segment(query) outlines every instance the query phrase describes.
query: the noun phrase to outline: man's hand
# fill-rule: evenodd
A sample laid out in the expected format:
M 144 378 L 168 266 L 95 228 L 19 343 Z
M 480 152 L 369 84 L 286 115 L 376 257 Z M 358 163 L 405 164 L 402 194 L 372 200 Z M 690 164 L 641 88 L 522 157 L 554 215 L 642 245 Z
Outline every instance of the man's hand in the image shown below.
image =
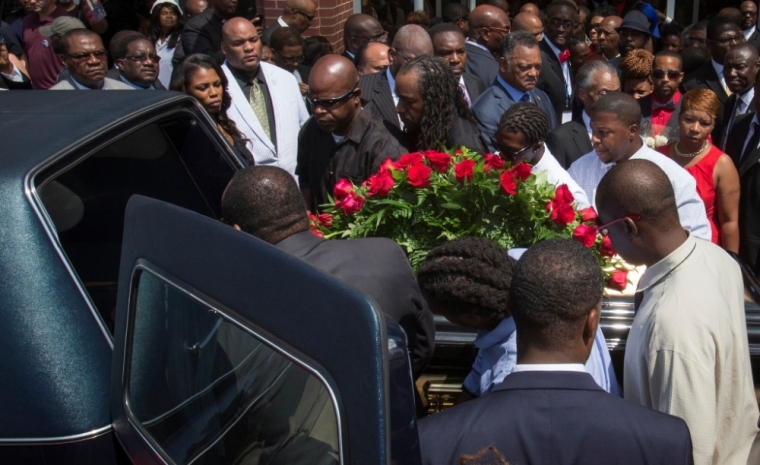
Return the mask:
M 9 53 L 6 44 L 2 43 L 4 44 L 0 44 L 0 72 L 9 75 L 13 73 L 14 67 L 12 63 L 9 58 Z
M 304 83 L 299 83 L 300 92 L 304 97 L 308 91 L 308 84 Z

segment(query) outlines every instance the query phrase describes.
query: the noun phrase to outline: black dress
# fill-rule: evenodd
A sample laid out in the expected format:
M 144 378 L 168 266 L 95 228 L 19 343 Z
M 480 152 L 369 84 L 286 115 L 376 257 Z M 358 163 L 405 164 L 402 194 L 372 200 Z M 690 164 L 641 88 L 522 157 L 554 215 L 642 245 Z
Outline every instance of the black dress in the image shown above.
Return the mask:
M 255 166 L 255 161 L 253 156 L 246 146 L 246 139 L 235 135 L 231 135 L 233 142 L 232 147 L 233 151 L 237 154 L 247 162 L 248 166 Z

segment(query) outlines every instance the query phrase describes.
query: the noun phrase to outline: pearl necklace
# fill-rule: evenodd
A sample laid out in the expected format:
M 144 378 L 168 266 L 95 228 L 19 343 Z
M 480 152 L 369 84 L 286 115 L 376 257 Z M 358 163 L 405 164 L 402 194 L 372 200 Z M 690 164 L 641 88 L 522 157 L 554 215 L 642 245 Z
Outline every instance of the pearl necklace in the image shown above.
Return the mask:
M 679 142 L 676 142 L 673 146 L 676 155 L 680 157 L 689 158 L 693 158 L 702 153 L 706 148 L 708 144 L 708 140 L 705 140 L 703 144 L 697 151 L 690 153 L 681 153 L 677 146 Z

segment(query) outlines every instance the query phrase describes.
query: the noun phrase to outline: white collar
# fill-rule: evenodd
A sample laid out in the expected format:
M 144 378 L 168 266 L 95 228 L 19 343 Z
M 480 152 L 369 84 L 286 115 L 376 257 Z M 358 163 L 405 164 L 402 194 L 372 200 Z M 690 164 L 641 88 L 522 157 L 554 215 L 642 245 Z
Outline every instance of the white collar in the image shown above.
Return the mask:
M 714 69 L 718 75 L 720 79 L 723 79 L 723 70 L 724 66 L 723 65 L 718 63 L 713 59 L 711 57 L 711 62 Z
M 299 71 L 297 69 L 292 72 L 292 73 L 296 79 L 299 83 L 303 83 L 303 81 Z
M 558 47 L 556 47 L 554 43 L 548 37 L 545 37 L 545 41 L 549 46 L 557 57 L 559 57 L 559 55 L 561 52 Z
M 289 27 L 289 26 L 282 18 L 282 16 L 278 17 L 278 20 L 277 20 L 280 25 L 280 26 L 285 27 Z
M 516 364 L 513 368 L 512 373 L 531 371 L 559 371 L 580 372 L 585 373 L 586 371 L 584 365 L 579 363 L 566 363 L 564 364 Z
M 466 42 L 476 46 L 490 53 L 490 52 L 487 47 L 469 38 L 466 40 Z
M 397 97 L 395 89 L 395 79 L 392 74 L 390 70 L 390 67 L 386 67 L 386 74 L 389 84 L 391 92 L 392 95 L 395 100 Z
M 355 59 L 355 54 L 354 54 L 347 50 L 345 50 L 345 53 L 349 55 L 352 59 Z
M 754 97 L 754 86 L 751 86 L 748 91 L 747 91 L 743 94 L 739 94 L 738 98 L 748 107 L 745 108 L 748 108 L 752 101 Z
M 745 40 L 749 40 L 749 39 L 756 30 L 756 25 L 753 25 L 752 27 L 743 31 L 744 37 L 745 35 Z
M 590 116 L 586 113 L 585 108 L 582 113 L 582 118 L 587 131 L 591 135 L 592 131 L 590 124 Z

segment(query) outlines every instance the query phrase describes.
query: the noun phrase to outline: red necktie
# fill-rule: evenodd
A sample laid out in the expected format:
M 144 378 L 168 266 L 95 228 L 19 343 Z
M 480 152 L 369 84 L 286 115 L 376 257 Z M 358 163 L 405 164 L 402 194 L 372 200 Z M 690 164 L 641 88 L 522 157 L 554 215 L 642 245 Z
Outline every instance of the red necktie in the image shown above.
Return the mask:
M 567 48 L 559 54 L 559 60 L 561 64 L 564 64 L 570 57 L 570 50 L 571 49 Z

